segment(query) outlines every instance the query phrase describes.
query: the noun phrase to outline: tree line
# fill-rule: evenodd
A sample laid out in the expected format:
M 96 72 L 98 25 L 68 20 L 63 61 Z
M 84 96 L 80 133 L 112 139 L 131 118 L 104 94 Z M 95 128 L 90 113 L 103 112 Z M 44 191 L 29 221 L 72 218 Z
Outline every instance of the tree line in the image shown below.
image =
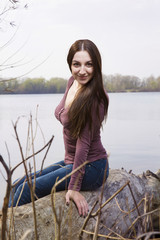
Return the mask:
M 116 75 L 105 75 L 103 76 L 105 89 L 109 92 L 156 92 L 160 91 L 160 76 L 156 78 L 153 76 L 151 76 L 147 78 L 141 79 L 135 76 L 123 75 L 118 74 Z
M 18 80 L 14 80 L 8 81 L 10 80 L 4 81 L 0 81 L 0 94 L 39 94 L 60 93 L 64 93 L 67 83 L 67 82 L 65 79 L 61 78 L 52 78 L 49 80 L 44 79 L 46 78 L 26 78 L 28 79 Z
M 67 84 L 67 80 L 62 78 L 52 78 L 49 80 L 44 79 L 46 78 L 25 78 L 27 79 L 19 80 L 18 79 L 12 80 L 7 80 L 7 81 L 0 79 L 0 94 L 39 94 L 60 93 L 64 93 Z M 103 75 L 104 86 L 108 93 L 109 92 L 147 92 L 160 91 L 160 77 L 155 78 L 154 76 L 151 76 L 142 80 L 139 78 L 135 76 L 123 75 L 117 74 L 115 75 Z

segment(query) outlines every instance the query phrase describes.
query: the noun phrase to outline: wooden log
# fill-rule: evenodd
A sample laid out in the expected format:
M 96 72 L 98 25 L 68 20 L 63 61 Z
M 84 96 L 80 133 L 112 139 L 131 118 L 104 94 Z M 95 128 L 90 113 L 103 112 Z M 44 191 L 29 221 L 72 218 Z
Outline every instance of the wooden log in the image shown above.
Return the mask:
M 106 236 L 110 236 L 110 239 L 114 238 L 124 238 L 135 237 L 146 232 L 153 224 L 154 228 L 153 231 L 158 231 L 157 227 L 159 227 L 159 215 L 160 211 L 156 210 L 160 207 L 160 170 L 155 174 L 149 171 L 138 176 L 132 173 L 128 173 L 126 170 L 112 169 L 108 178 L 104 186 L 103 197 L 101 208 L 99 212 L 99 200 L 102 193 L 102 187 L 95 191 L 82 192 L 89 204 L 90 212 L 87 218 L 80 217 L 74 203 L 71 202 L 69 206 L 66 206 L 65 201 L 65 191 L 55 193 L 55 208 L 58 224 L 55 221 L 52 209 L 51 199 L 51 195 L 45 197 L 36 201 L 36 209 L 38 229 L 38 239 L 41 240 L 47 239 L 48 240 L 55 239 L 59 231 L 60 234 L 59 239 L 65 240 L 72 239 L 93 239 L 93 237 L 97 220 L 98 214 L 100 212 L 100 220 L 98 226 L 98 233 L 104 240 Z M 14 223 L 15 229 L 12 228 L 12 234 L 16 234 L 16 239 L 20 239 L 25 233 L 26 235 L 25 239 L 34 239 L 34 227 L 32 204 L 27 204 L 13 209 L 14 213 Z M 8 215 L 8 229 L 11 222 L 11 208 Z M 153 211 L 151 220 L 151 214 L 146 214 L 151 211 Z

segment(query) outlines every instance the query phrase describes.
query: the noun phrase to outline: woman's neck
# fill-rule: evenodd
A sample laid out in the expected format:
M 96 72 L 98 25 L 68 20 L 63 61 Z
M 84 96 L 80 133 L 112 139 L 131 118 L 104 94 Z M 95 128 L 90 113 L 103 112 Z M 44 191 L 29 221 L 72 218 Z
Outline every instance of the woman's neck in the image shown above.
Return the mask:
M 74 88 L 76 92 L 81 88 L 81 84 L 79 84 L 79 83 L 75 78 L 73 85 L 74 83 Z

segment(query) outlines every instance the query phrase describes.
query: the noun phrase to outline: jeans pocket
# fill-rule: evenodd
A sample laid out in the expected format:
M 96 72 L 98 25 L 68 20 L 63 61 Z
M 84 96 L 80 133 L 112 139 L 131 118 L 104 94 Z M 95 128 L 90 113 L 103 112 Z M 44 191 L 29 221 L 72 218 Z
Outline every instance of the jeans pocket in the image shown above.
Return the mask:
M 108 176 L 109 170 L 109 169 L 108 167 L 105 171 L 105 169 L 101 169 L 101 171 L 98 178 L 97 179 L 97 180 L 93 186 L 91 186 L 95 189 L 98 188 L 102 186 L 103 182 L 105 182 Z
M 102 185 L 104 180 L 104 176 L 106 165 L 107 164 L 106 159 L 101 159 L 94 162 L 92 162 L 86 165 L 86 168 L 84 177 L 82 182 L 82 186 L 81 190 L 94 190 L 98 188 Z M 106 179 L 108 175 L 108 172 L 105 177 Z M 107 170 L 108 171 L 109 167 Z

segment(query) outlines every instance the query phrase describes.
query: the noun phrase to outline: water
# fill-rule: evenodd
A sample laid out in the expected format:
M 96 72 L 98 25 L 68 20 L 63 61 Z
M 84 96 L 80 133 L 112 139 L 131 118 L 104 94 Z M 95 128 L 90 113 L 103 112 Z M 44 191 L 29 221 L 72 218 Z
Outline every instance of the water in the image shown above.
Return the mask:
M 106 123 L 103 128 L 102 135 L 102 140 L 105 147 L 110 153 L 109 161 L 110 163 L 110 168 L 125 168 L 128 172 L 131 168 L 134 173 L 138 174 L 149 169 L 155 173 L 160 167 L 159 163 L 160 161 L 160 93 L 109 93 L 110 102 L 108 118 Z M 61 99 L 63 94 L 50 94 L 48 95 L 0 95 L 0 153 L 3 157 L 5 161 L 13 167 L 21 161 L 21 157 L 13 126 L 19 117 L 17 126 L 17 130 L 23 149 L 24 155 L 26 155 L 26 142 L 28 130 L 28 122 L 30 118 L 30 114 L 32 115 L 35 140 L 35 151 L 41 148 L 53 135 L 55 136 L 45 162 L 45 166 L 60 160 L 64 159 L 64 150 L 61 124 L 55 119 L 54 114 L 55 108 Z M 5 191 L 5 181 L 6 175 L 1 163 L 0 168 L 1 172 L 0 177 L 1 186 L 0 191 L 0 207 L 2 204 L 3 198 Z M 40 168 L 43 157 L 44 154 L 39 154 L 36 158 L 36 166 L 38 170 Z M 13 178 L 14 179 L 21 176 L 24 171 L 22 166 L 15 171 Z M 38 124 L 36 122 L 36 114 L 37 104 L 38 106 L 38 112 L 37 116 Z M 36 126 L 38 131 L 35 132 Z

